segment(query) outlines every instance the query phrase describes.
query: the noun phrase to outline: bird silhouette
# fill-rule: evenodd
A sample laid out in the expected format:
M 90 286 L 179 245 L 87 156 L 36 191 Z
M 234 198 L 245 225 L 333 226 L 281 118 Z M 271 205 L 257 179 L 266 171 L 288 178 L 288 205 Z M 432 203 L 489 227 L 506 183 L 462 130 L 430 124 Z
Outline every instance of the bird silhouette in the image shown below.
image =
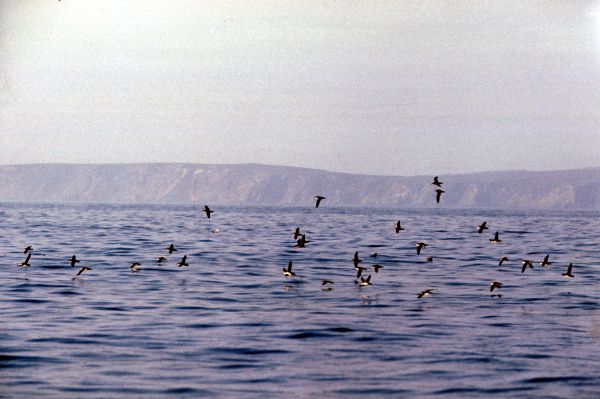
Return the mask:
M 567 270 L 564 274 L 563 272 L 562 275 L 568 277 L 572 278 L 575 276 L 572 273 L 572 271 L 573 265 L 571 261 L 568 266 Z
M 287 277 L 295 276 L 295 274 L 292 270 L 292 262 L 291 259 L 288 263 L 288 265 L 287 270 L 284 266 L 283 270 L 283 274 L 286 278 Z
M 499 237 L 499 232 L 496 231 L 494 237 L 488 240 L 490 241 L 490 242 L 495 244 L 498 243 L 502 242 Z
M 76 255 L 73 255 L 70 260 L 70 266 L 73 267 L 75 266 L 75 264 L 80 262 L 80 260 L 76 259 Z
M 482 224 L 477 226 L 478 230 L 476 231 L 480 234 L 485 230 L 489 228 L 486 226 L 487 222 L 485 220 Z
M 443 183 L 438 180 L 438 176 L 435 176 L 433 182 L 431 184 L 436 186 L 441 187 Z
M 432 295 L 433 291 L 433 289 L 428 289 L 419 293 L 417 297 L 419 299 L 429 295 Z
M 29 262 L 32 254 L 33 253 L 29 252 L 25 260 L 19 264 L 19 267 L 25 267 L 30 266 Z
M 436 194 L 436 201 L 439 205 L 441 197 L 442 193 L 445 193 L 445 191 L 440 189 L 437 189 L 435 190 Z
M 522 271 L 520 272 L 524 273 L 527 267 L 534 269 L 533 268 L 533 262 L 530 260 L 525 259 L 521 261 L 522 265 Z
M 422 249 L 428 246 L 429 245 L 423 242 L 418 242 L 416 245 L 417 256 L 418 255 L 420 255 Z
M 495 288 L 500 289 L 502 287 L 502 283 L 495 281 L 494 281 L 490 283 L 490 292 L 493 292 Z
M 316 201 L 315 208 L 318 208 L 320 204 L 323 199 L 326 199 L 326 197 L 325 197 L 318 195 L 314 197 L 315 201 Z
M 549 261 L 549 255 L 546 255 L 542 261 L 540 262 L 540 266 L 544 267 L 545 266 L 550 265 L 553 263 Z
M 509 260 L 509 258 L 505 256 L 503 256 L 499 261 L 498 267 L 499 266 L 501 266 L 504 262 Z
M 211 213 L 214 213 L 214 211 L 213 211 L 206 205 L 205 204 L 204 209 L 202 212 L 204 212 L 209 220 L 211 217 Z
M 401 225 L 401 224 L 400 220 L 398 220 L 395 227 L 395 232 L 398 233 L 401 231 L 405 230 Z
M 92 269 L 88 267 L 84 267 L 86 266 L 80 268 L 80 269 L 76 275 L 76 277 L 82 274 L 83 272 L 87 271 L 91 271 Z

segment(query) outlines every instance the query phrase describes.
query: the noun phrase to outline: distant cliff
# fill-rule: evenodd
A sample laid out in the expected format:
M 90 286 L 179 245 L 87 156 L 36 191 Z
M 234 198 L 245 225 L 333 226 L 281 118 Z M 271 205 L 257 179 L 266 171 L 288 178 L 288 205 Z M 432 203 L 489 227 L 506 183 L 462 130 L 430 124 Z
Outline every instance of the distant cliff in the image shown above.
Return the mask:
M 377 176 L 337 173 L 311 169 L 250 164 L 235 165 L 188 164 L 45 164 L 0 166 L 0 201 L 68 202 L 189 203 L 300 206 L 313 205 L 312 197 L 317 193 L 327 197 L 325 206 L 432 207 L 522 209 L 587 209 L 600 210 L 600 168 L 544 172 L 516 171 L 445 175 L 439 175 L 445 191 L 440 205 L 435 205 L 434 188 L 431 184 L 432 176 Z

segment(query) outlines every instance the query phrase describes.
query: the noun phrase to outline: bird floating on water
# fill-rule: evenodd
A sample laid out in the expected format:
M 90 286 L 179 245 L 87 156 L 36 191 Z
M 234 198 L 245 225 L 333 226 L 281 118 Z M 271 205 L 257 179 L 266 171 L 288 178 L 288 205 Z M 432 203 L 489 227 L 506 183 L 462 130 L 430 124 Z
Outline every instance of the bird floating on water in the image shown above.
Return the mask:
M 283 274 L 286 278 L 287 277 L 295 276 L 295 274 L 292 270 L 292 262 L 291 259 L 288 263 L 288 265 L 287 270 L 284 266 L 283 270 Z
M 433 294 L 433 289 L 428 289 L 419 293 L 417 297 L 419 299 Z
M 573 265 L 571 261 L 568 266 L 567 270 L 564 274 L 563 272 L 562 275 L 568 277 L 572 278 L 575 276 L 572 273 L 572 271 Z
M 326 199 L 326 197 L 318 195 L 317 194 L 314 198 L 316 202 L 315 207 L 316 208 L 318 208 L 320 204 L 323 199 Z

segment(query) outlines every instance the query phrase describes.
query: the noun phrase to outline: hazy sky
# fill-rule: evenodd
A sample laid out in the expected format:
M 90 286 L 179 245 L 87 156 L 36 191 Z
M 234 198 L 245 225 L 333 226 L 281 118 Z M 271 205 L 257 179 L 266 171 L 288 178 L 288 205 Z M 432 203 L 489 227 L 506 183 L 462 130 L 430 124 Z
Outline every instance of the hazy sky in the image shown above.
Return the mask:
M 0 9 L 0 163 L 81 162 L 142 162 L 261 163 L 300 166 L 360 173 L 406 175 L 514 169 L 543 170 L 600 166 L 600 3 L 593 1 L 315 1 L 248 2 L 153 0 L 1 0 Z

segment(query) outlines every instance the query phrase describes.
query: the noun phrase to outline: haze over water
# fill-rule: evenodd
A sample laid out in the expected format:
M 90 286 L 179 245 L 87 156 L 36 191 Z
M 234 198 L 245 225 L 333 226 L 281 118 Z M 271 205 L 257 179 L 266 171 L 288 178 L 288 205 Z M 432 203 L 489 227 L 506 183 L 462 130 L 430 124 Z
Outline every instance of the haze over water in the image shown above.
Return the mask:
M 210 206 L 215 212 L 208 221 L 197 206 L 21 204 L 0 204 L 0 321 L 0 397 L 173 397 L 402 397 L 591 398 L 600 396 L 600 275 L 598 271 L 600 218 L 599 212 L 524 212 L 334 208 L 278 208 Z M 358 250 L 366 268 L 376 262 L 368 256 L 378 251 L 377 263 L 385 267 L 371 277 L 372 287 L 355 286 L 352 256 Z M 293 248 L 292 230 L 299 226 L 310 241 L 304 249 Z M 67 260 L 74 254 L 91 270 L 74 279 L 79 267 L 71 268 Z M 34 247 L 30 268 L 18 268 L 26 244 Z M 501 298 L 489 296 L 490 281 L 502 281 Z M 297 277 L 288 280 L 281 273 L 291 259 Z M 522 258 L 535 260 L 534 269 L 521 273 Z M 324 278 L 336 281 L 331 291 L 323 291 L 319 281 Z M 430 244 L 419 257 L 414 249 L 417 240 Z M 574 264 L 572 280 L 561 276 L 570 261 Z M 434 295 L 417 300 L 417 292 L 433 287 Z M 493 246 L 488 240 L 497 229 L 503 242 Z M 176 263 L 187 253 L 190 268 L 177 268 Z M 486 219 L 490 229 L 479 235 L 475 227 Z M 135 261 L 143 263 L 140 273 L 132 273 L 128 266 Z M 548 253 L 553 264 L 542 269 L 538 263 Z M 394 225 L 399 218 L 406 230 L 396 235 Z M 169 256 L 165 248 L 172 242 L 179 251 Z M 158 267 L 154 258 L 167 255 L 168 262 Z M 505 254 L 511 260 L 498 268 L 498 259 Z

